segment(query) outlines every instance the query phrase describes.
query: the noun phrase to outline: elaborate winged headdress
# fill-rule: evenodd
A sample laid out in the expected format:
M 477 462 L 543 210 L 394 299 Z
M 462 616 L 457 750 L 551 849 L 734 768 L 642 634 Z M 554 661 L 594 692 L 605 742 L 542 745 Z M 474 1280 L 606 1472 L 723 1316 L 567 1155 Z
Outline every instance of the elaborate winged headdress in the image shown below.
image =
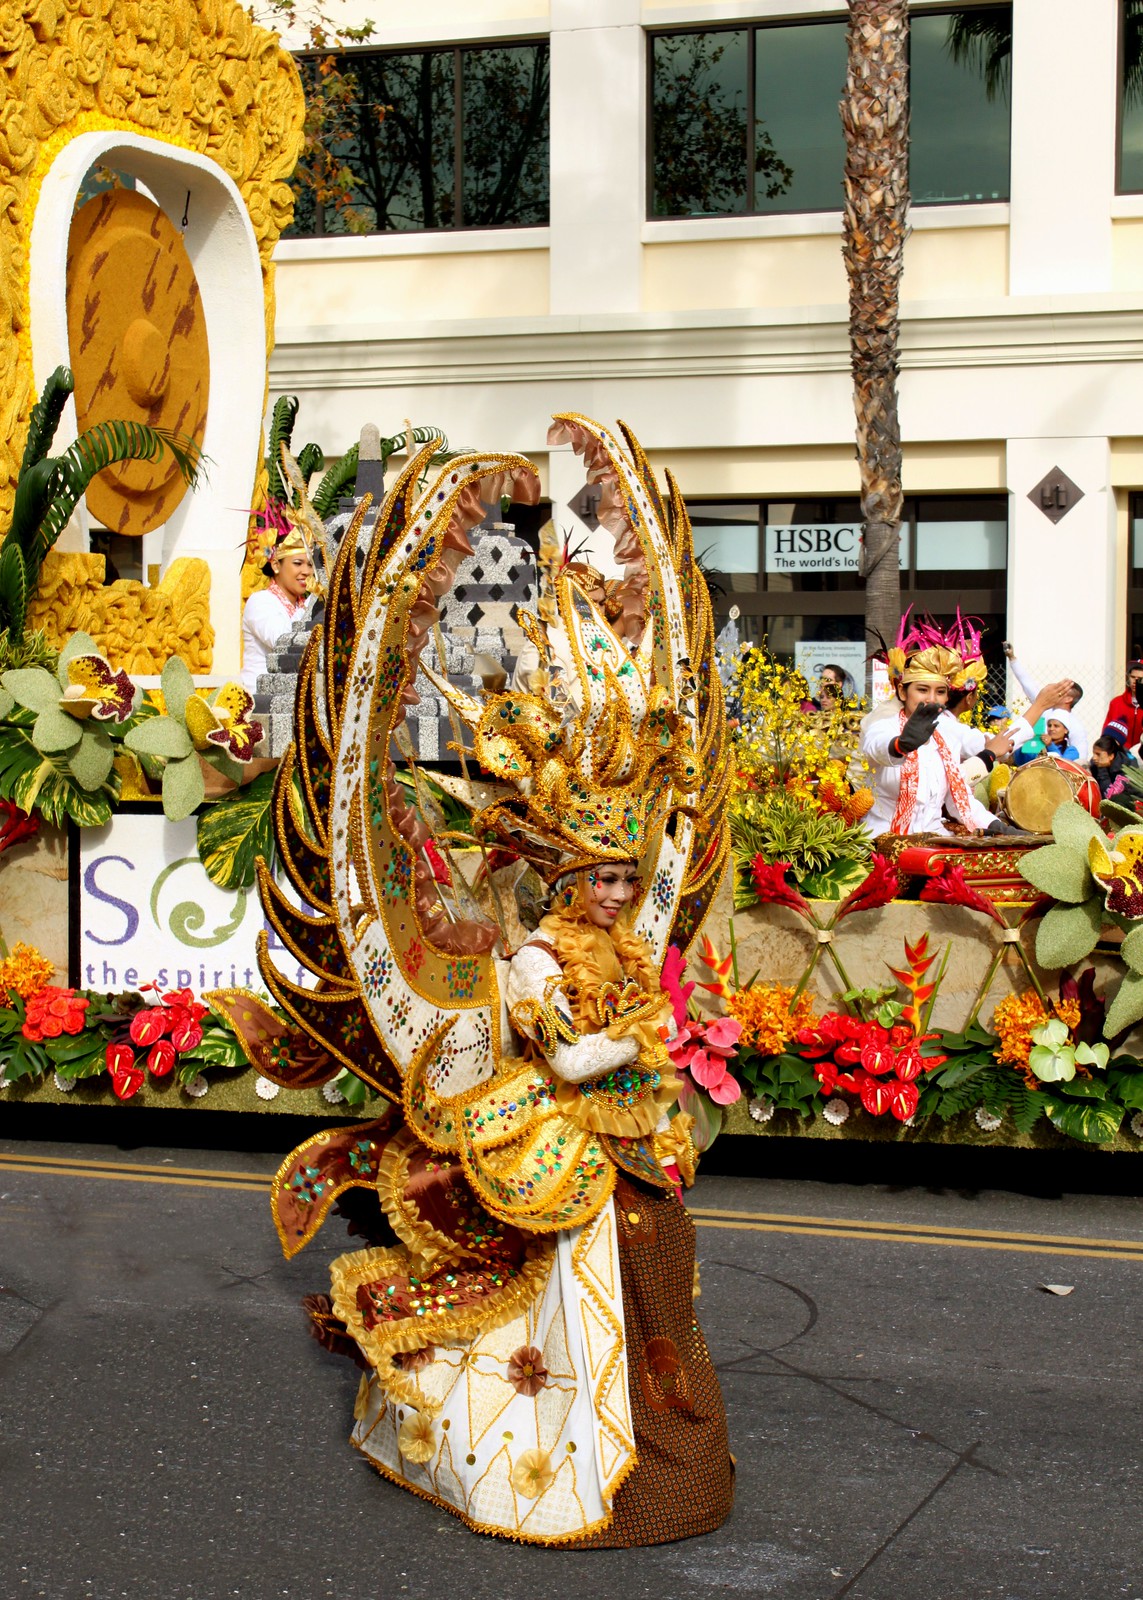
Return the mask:
M 981 652 L 981 634 L 973 619 L 963 617 L 958 607 L 955 622 L 946 629 L 929 616 L 910 621 L 911 607 L 901 619 L 896 643 L 887 653 L 890 680 L 895 683 L 947 683 L 950 689 L 964 689 L 971 683 L 984 681 L 987 671 Z
M 472 551 L 467 535 L 504 493 L 534 503 L 540 490 L 534 469 L 523 457 L 473 454 L 455 458 L 425 487 L 419 487 L 436 442 L 428 443 L 387 493 L 367 540 L 363 505 L 344 536 L 328 584 L 324 615 L 309 642 L 297 684 L 295 739 L 278 772 L 273 817 L 286 888 L 260 864 L 259 885 L 268 918 L 287 954 L 273 956 L 263 935 L 258 960 L 265 984 L 296 1027 L 277 1035 L 241 995 L 222 1000 L 264 1074 L 299 1088 L 324 1082 L 345 1066 L 404 1109 L 422 1140 L 442 1150 L 455 1148 L 458 1131 L 447 1101 L 492 1078 L 510 1041 L 502 1014 L 496 928 L 446 904 L 433 873 L 430 829 L 398 782 L 390 752 L 416 694 L 415 674 L 461 560 Z M 588 862 L 639 859 L 643 886 L 634 924 L 660 962 L 670 942 L 689 947 L 721 879 L 729 845 L 724 813 L 730 775 L 709 597 L 695 560 L 687 509 L 673 480 L 663 496 L 638 441 L 623 427 L 623 440 L 585 417 L 558 417 L 550 442 L 570 442 L 600 487 L 599 520 L 613 537 L 625 598 L 611 619 L 592 597 L 595 575 L 563 570 L 553 575 L 554 603 L 523 622 L 539 658 L 528 688 L 472 699 L 434 671 L 434 679 L 474 736 L 473 752 L 491 781 L 470 786 L 477 830 L 536 864 L 548 879 Z M 553 667 L 553 636 L 575 667 L 566 687 Z M 630 595 L 645 596 L 646 629 L 632 624 Z

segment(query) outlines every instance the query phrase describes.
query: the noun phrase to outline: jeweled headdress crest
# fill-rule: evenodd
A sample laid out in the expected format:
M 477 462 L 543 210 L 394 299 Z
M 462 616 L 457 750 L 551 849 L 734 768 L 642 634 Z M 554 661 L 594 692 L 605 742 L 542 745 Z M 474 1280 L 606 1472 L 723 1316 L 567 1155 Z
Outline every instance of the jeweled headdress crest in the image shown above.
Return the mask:
M 964 689 L 971 683 L 984 681 L 987 670 L 981 654 L 981 634 L 973 619 L 962 617 L 958 607 L 955 623 L 944 629 L 930 616 L 911 621 L 911 606 L 901 620 L 895 645 L 887 653 L 890 680 L 895 683 L 947 683 L 950 689 Z

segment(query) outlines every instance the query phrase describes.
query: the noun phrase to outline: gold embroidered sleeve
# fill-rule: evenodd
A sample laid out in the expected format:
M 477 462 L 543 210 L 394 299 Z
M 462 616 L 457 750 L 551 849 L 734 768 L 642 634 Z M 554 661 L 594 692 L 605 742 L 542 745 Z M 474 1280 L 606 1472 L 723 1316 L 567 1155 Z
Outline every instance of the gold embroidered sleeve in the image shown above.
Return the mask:
M 520 1032 L 535 1039 L 545 1054 L 549 1055 L 561 1044 L 576 1044 L 580 1037 L 570 1018 L 549 998 L 525 997 L 512 1008 L 510 1015 L 513 1026 Z

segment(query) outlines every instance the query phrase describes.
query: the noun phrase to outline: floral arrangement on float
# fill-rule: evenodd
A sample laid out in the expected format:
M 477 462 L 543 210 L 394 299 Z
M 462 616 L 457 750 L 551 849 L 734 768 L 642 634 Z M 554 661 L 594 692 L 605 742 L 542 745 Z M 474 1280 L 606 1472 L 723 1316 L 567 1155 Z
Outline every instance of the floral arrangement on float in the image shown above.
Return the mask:
M 851 774 L 860 774 L 862 764 L 857 748 L 860 718 L 867 706 L 860 699 L 838 700 L 828 709 L 814 709 L 806 677 L 777 659 L 765 645 L 741 648 L 728 665 L 732 702 L 738 714 L 733 743 L 736 774 L 728 813 L 736 872 L 734 889 L 736 910 L 757 904 L 753 868 L 784 862 L 799 891 L 809 898 L 839 900 L 865 878 L 871 851 L 870 838 L 860 821 L 872 804 L 872 793 L 851 783 Z
M 55 966 L 33 946 L 18 942 L 0 961 L 0 1091 L 21 1091 L 51 1077 L 57 1089 L 66 1093 L 82 1082 L 102 1081 L 120 1102 L 132 1100 L 145 1085 L 174 1084 L 192 1100 L 209 1093 L 209 1071 L 249 1072 L 248 1061 L 223 1009 L 214 1010 L 206 999 L 185 988 L 164 989 L 154 982 L 114 995 L 54 983 Z M 324 1086 L 323 1095 L 332 1107 L 344 1102 L 356 1107 L 375 1097 L 365 1083 L 346 1070 Z M 270 1080 L 257 1076 L 254 1091 L 263 1099 L 275 1097 L 279 1087 Z M 279 1015 L 267 1006 L 267 1016 Z
M 835 938 L 853 915 L 878 911 L 901 893 L 897 872 L 886 859 L 875 854 L 865 879 L 825 918 L 792 883 L 785 863 L 757 865 L 752 873 L 758 899 L 794 911 L 814 936 L 812 951 L 797 985 L 739 980 L 732 921 L 730 954 L 723 959 L 707 937 L 700 958 L 712 981 L 683 983 L 685 967 L 676 951 L 663 974 L 678 1020 L 681 1006 L 693 1014 L 695 987 L 711 995 L 721 1015 L 713 1022 L 688 1015 L 675 1051 L 697 1055 L 684 1092 L 699 1135 L 712 1139 L 723 1125 L 723 1109 L 745 1098 L 752 1120 L 769 1132 L 796 1131 L 810 1119 L 857 1132 L 856 1118 L 880 1119 L 900 1137 L 917 1138 L 958 1118 L 957 1137 L 1004 1143 L 1009 1131 L 1030 1136 L 1043 1118 L 1057 1133 L 1086 1144 L 1108 1144 L 1124 1132 L 1143 1141 L 1143 1059 L 1125 1048 L 1126 1036 L 1143 1015 L 1143 827 L 1108 837 L 1093 823 L 1080 846 L 1082 807 L 1065 805 L 1057 814 L 1054 845 L 1030 854 L 1021 869 L 1036 888 L 1053 882 L 1061 898 L 1042 896 L 1023 908 L 1017 923 L 967 882 L 960 866 L 947 866 L 923 886 L 921 901 L 962 907 L 988 918 L 999 933 L 994 955 L 966 1023 L 960 1031 L 932 1026 L 932 1014 L 952 948 L 934 949 L 926 932 L 905 943 L 903 963 L 889 968 L 886 984 L 858 988 L 850 979 Z M 1075 968 L 1091 953 L 1108 918 L 1126 931 L 1121 948 L 1127 970 L 1113 995 L 1097 992 L 1095 968 L 1060 972 L 1057 997 L 1050 999 L 1020 939 L 1021 928 L 1037 920 L 1036 956 L 1041 968 Z M 1011 951 L 1028 986 L 996 1002 L 989 1027 L 980 1018 L 994 977 Z M 830 1009 L 821 1011 L 809 983 L 822 961 L 831 964 L 843 990 Z M 712 1033 L 717 1062 L 702 1038 Z

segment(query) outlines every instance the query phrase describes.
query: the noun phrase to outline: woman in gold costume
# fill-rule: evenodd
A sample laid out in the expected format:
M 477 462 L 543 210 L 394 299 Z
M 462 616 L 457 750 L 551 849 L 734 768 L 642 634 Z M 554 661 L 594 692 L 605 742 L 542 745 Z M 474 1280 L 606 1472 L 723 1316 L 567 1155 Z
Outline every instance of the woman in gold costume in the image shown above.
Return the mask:
M 315 988 L 291 981 L 261 948 L 260 969 L 288 1024 L 240 992 L 215 996 L 263 1073 L 292 1088 L 326 1082 L 345 1066 L 392 1103 L 379 1120 L 317 1134 L 292 1153 L 274 1180 L 273 1214 L 286 1254 L 296 1254 L 349 1189 L 366 1190 L 373 1217 L 356 1220 L 369 1243 L 332 1262 L 330 1294 L 310 1301 L 315 1334 L 363 1368 L 351 1442 L 388 1478 L 461 1517 L 473 1529 L 529 1542 L 580 1547 L 630 1546 L 689 1537 L 718 1527 L 732 1509 L 733 1479 L 721 1393 L 693 1310 L 694 1230 L 680 1198 L 695 1165 L 686 1116 L 669 1116 L 678 1092 L 666 1045 L 675 1024 L 659 982 L 667 945 L 692 941 L 726 861 L 724 720 L 707 601 L 677 490 L 667 512 L 639 448 L 580 418 L 560 418 L 556 431 L 585 455 L 621 528 L 616 541 L 632 591 L 646 594 L 646 638 L 618 634 L 573 573 L 551 573 L 539 617 L 521 616 L 542 664 L 532 685 L 474 699 L 448 681 L 439 631 L 437 673 L 419 659 L 472 527 L 510 486 L 518 499 L 538 490 L 529 465 L 518 458 L 462 457 L 418 496 L 414 461 L 384 500 L 367 560 L 354 563 L 358 526 L 347 531 L 299 680 L 296 741 L 279 774 L 274 826 L 284 873 L 308 904 L 303 914 L 263 868 L 258 881 L 268 917 L 284 946 L 320 980 Z M 474 919 L 438 861 L 456 841 L 430 813 L 416 768 L 404 786 L 379 752 L 389 752 L 418 664 L 469 732 L 482 779 L 454 786 L 473 810 L 473 833 L 528 863 L 548 886 L 548 913 L 508 957 L 506 928 Z M 557 616 L 576 670 L 571 696 L 546 692 L 544 624 Z

